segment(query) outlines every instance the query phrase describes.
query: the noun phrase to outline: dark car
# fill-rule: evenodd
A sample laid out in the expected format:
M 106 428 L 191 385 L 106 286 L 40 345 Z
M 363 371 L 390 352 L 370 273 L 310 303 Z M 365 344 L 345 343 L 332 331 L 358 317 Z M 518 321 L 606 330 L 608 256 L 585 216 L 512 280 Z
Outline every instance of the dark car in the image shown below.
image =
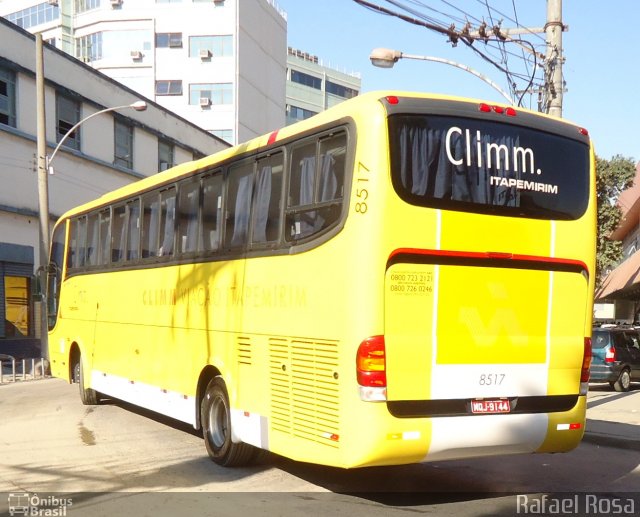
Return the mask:
M 592 340 L 592 358 L 589 382 L 608 382 L 617 392 L 629 391 L 631 382 L 640 380 L 640 334 L 637 329 L 620 327 L 599 327 L 593 329 Z

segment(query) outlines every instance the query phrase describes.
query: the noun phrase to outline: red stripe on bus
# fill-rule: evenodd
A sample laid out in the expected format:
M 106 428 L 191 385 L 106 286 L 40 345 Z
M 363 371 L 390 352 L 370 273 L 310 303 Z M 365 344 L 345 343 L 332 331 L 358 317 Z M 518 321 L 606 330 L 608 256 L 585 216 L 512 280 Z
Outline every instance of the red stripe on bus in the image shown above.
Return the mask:
M 558 265 L 571 266 L 582 269 L 588 274 L 590 270 L 585 263 L 578 260 L 541 256 L 514 254 L 506 252 L 474 252 L 454 250 L 441 250 L 408 248 L 398 248 L 391 253 L 387 262 L 393 261 L 394 258 L 400 255 L 415 255 L 429 257 L 456 258 L 482 260 L 512 260 L 516 262 L 531 262 L 543 264 L 553 264 Z
M 276 141 L 278 133 L 278 130 L 274 130 L 269 136 L 268 141 L 268 145 L 270 145 L 274 143 Z

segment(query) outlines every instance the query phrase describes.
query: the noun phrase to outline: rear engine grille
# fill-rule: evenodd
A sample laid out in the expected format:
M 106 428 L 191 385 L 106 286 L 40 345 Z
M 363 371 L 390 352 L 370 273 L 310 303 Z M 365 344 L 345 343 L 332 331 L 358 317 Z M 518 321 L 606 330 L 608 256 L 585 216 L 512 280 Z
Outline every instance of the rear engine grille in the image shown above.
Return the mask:
M 338 448 L 339 424 L 338 343 L 333 341 L 307 340 L 279 338 L 270 338 L 269 343 L 271 403 L 271 425 L 273 429 L 298 437 L 329 445 Z

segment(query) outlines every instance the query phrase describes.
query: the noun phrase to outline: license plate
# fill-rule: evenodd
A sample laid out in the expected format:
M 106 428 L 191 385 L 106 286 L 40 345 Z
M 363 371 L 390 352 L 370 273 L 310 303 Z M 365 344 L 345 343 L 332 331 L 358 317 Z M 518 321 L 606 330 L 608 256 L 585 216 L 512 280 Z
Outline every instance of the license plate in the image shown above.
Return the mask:
M 471 400 L 471 411 L 475 414 L 492 414 L 509 413 L 511 409 L 510 406 L 510 401 L 506 399 L 480 399 L 480 400 Z

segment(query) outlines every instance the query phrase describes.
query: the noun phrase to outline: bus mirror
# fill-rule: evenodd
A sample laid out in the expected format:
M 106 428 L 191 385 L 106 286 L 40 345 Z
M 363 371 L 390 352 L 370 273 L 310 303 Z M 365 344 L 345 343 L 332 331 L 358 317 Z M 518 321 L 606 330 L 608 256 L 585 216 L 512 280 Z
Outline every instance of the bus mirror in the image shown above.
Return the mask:
M 31 278 L 31 297 L 33 302 L 41 302 L 44 298 L 43 285 L 41 271 L 40 267 L 36 272 Z

